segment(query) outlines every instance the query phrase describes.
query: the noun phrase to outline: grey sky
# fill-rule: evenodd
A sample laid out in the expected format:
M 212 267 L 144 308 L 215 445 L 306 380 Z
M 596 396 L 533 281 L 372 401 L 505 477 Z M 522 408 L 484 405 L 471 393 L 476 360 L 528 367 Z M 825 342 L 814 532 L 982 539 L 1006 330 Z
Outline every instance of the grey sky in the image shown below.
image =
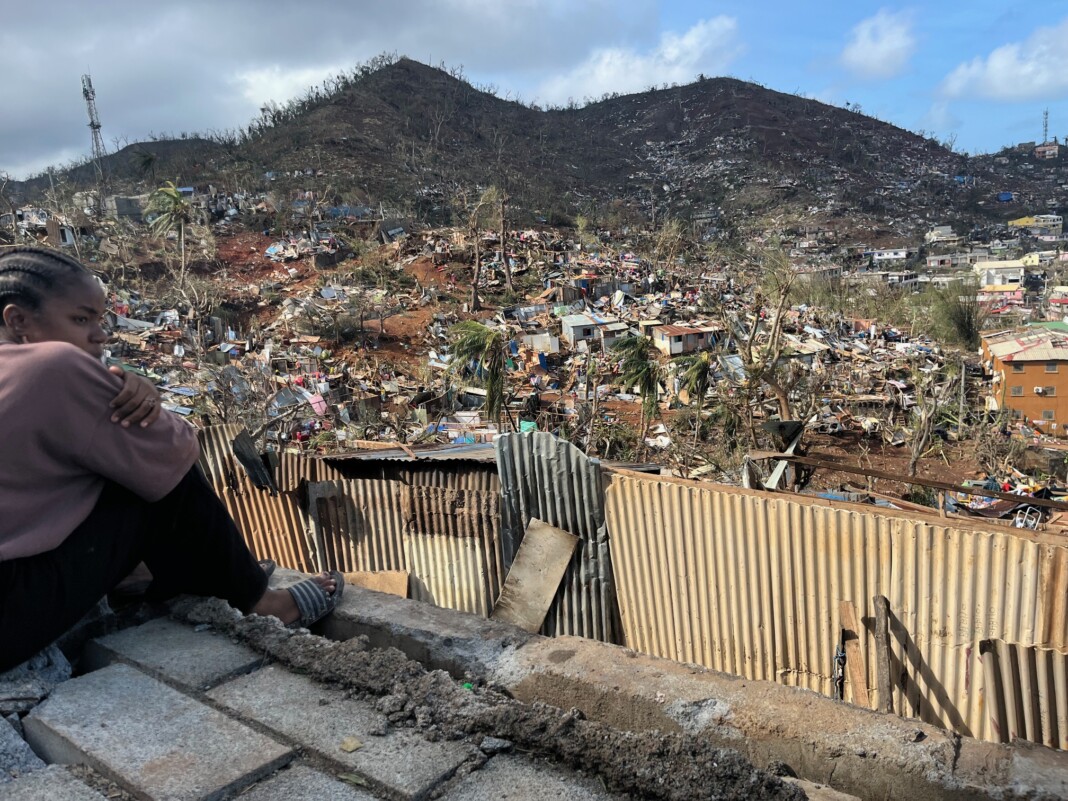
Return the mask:
M 0 74 L 20 76 L 14 84 L 4 80 L 0 121 L 0 169 L 20 178 L 49 164 L 81 157 L 90 149 L 86 113 L 80 87 L 80 74 L 91 70 L 106 147 L 113 150 L 115 136 L 137 141 L 152 132 L 187 132 L 245 124 L 266 100 L 283 100 L 330 74 L 389 50 L 423 61 L 463 67 L 471 79 L 524 93 L 529 101 L 548 63 L 557 74 L 584 59 L 591 30 L 617 41 L 656 39 L 654 3 L 637 2 L 626 16 L 611 13 L 616 3 L 518 0 L 404 0 L 403 10 L 395 3 L 308 2 L 283 4 L 272 0 L 190 0 L 178 6 L 121 1 L 54 0 L 49 3 L 25 3 L 0 26 Z

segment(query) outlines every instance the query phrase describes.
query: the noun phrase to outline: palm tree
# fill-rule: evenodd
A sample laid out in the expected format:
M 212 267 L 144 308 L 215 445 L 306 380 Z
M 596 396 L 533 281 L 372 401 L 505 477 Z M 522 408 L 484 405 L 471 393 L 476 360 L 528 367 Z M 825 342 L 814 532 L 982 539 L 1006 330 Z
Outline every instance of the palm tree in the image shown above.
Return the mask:
M 614 353 L 622 358 L 621 370 L 623 382 L 628 386 L 636 386 L 642 401 L 642 427 L 641 440 L 644 441 L 649 422 L 657 412 L 659 396 L 659 385 L 662 374 L 662 369 L 658 359 L 659 354 L 649 336 L 628 336 L 618 341 L 613 348 Z
M 489 327 L 476 321 L 461 321 L 450 328 L 454 370 L 461 371 L 473 365 L 482 379 L 486 392 L 486 413 L 498 425 L 504 405 L 505 374 L 508 340 L 501 330 Z
M 186 228 L 192 221 L 192 207 L 176 186 L 175 182 L 167 181 L 164 185 L 151 194 L 149 209 L 159 213 L 151 225 L 151 229 L 158 238 L 173 230 L 177 232 L 179 240 L 180 256 L 179 290 L 183 289 L 186 269 L 186 259 L 185 236 Z
M 706 394 L 713 382 L 717 363 L 711 352 L 706 350 L 698 354 L 692 354 L 681 358 L 676 361 L 682 384 L 696 404 L 695 425 L 693 447 L 695 454 L 701 426 L 701 419 Z

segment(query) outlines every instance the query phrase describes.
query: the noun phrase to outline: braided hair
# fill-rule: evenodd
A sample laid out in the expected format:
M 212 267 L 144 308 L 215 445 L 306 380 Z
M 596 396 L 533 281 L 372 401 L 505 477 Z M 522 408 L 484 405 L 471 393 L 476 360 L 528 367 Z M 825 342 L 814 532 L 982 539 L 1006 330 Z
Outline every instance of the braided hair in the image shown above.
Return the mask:
M 46 297 L 63 290 L 79 278 L 92 278 L 94 274 L 76 260 L 59 251 L 38 247 L 18 247 L 0 251 L 0 310 L 12 302 L 32 311 L 38 310 Z M 0 317 L 0 328 L 5 324 Z

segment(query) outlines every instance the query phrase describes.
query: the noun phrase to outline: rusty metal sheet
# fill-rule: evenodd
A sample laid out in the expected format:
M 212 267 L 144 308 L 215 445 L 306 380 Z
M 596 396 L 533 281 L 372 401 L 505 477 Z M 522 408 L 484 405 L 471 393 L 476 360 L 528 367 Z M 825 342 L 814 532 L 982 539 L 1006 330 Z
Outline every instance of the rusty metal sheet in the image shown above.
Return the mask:
M 890 599 L 890 654 L 895 710 L 973 736 L 995 740 L 978 685 L 984 669 L 976 645 L 982 639 L 998 639 L 1024 646 L 1064 650 L 1068 643 L 1068 542 L 1054 535 L 954 521 L 871 507 L 616 471 L 605 471 L 605 510 L 612 545 L 626 645 L 644 652 L 752 678 L 773 680 L 831 694 L 832 661 L 839 630 L 838 603 L 852 600 L 860 617 L 860 641 L 870 687 L 876 687 L 873 595 Z M 1045 701 L 1040 715 L 1055 718 L 1058 712 Z
M 410 575 L 410 597 L 487 617 L 500 590 L 502 580 L 499 501 L 497 493 L 425 485 L 408 486 L 397 480 L 371 479 L 348 479 L 308 483 L 307 489 L 318 570 L 332 568 L 347 571 L 407 570 Z
M 578 537 L 580 541 L 542 628 L 542 633 L 549 636 L 574 635 L 612 643 L 623 642 L 600 481 L 600 462 L 588 457 L 572 444 L 545 432 L 504 434 L 495 441 L 501 488 L 502 545 L 505 572 L 513 562 L 527 524 L 533 516 Z
M 216 493 L 220 497 L 252 552 L 259 558 L 272 558 L 281 566 L 309 572 L 315 566 L 308 534 L 308 521 L 296 493 L 283 490 L 276 494 L 255 487 L 233 453 L 231 443 L 242 430 L 241 426 L 231 424 L 203 429 L 198 432 L 201 449 L 200 464 Z
M 345 479 L 308 483 L 308 504 L 315 551 L 317 570 L 336 569 L 343 572 L 356 571 L 407 570 L 403 540 L 408 504 L 399 482 L 373 479 Z
M 462 490 L 470 490 L 493 493 L 499 496 L 500 486 L 496 465 L 451 462 L 451 463 L 435 463 L 417 466 L 406 464 L 400 465 L 397 475 L 404 483 L 413 486 L 431 486 Z

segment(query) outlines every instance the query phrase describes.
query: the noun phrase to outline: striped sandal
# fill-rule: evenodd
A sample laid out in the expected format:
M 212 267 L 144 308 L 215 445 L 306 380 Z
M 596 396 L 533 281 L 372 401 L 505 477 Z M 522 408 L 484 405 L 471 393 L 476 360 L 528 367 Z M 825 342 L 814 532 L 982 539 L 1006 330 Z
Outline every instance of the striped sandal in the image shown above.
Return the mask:
M 300 615 L 299 619 L 288 625 L 290 628 L 309 627 L 335 610 L 340 602 L 344 587 L 344 579 L 341 573 L 337 571 L 329 571 L 329 576 L 335 580 L 335 590 L 329 594 L 312 579 L 305 580 L 286 588 L 293 598 L 298 608 Z

